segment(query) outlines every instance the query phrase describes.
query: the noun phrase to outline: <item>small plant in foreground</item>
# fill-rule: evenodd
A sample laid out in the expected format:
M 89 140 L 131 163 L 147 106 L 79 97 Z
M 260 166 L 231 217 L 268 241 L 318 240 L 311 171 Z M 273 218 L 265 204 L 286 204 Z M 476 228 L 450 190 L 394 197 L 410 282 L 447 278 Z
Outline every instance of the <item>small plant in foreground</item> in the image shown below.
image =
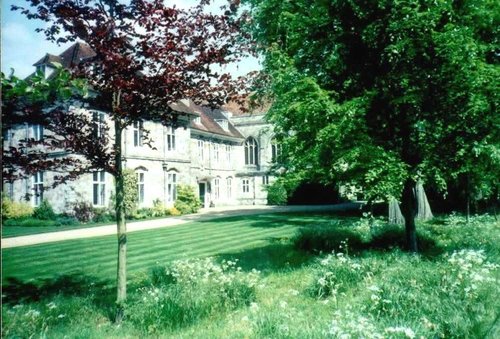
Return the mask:
M 309 289 L 309 294 L 318 298 L 326 298 L 331 297 L 336 300 L 337 295 L 351 288 L 360 282 L 370 271 L 363 265 L 361 260 L 350 257 L 340 252 L 335 254 L 331 254 L 319 260 L 319 264 L 315 272 L 315 278 Z

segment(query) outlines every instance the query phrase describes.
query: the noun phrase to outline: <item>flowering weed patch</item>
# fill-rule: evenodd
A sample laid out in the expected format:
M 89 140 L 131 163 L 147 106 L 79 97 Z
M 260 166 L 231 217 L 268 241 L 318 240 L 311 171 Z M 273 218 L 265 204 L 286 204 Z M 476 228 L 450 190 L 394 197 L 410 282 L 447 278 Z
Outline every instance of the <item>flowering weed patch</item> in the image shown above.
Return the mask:
M 152 277 L 152 285 L 140 288 L 128 312 L 130 320 L 137 326 L 148 333 L 156 333 L 162 330 L 180 328 L 185 327 L 216 313 L 222 313 L 250 303 L 255 300 L 255 287 L 259 279 L 259 272 L 255 270 L 249 273 L 244 273 L 235 261 L 223 261 L 219 264 L 212 258 L 205 258 L 180 261 L 176 261 L 167 267 L 154 269 Z
M 95 285 L 96 279 L 59 280 L 44 289 L 29 289 L 40 285 L 35 281 L 25 281 L 17 289 L 4 287 L 2 337 L 9 338 L 74 338 L 353 338 L 499 338 L 498 327 L 500 255 L 499 223 L 491 217 L 473 217 L 467 225 L 460 216 L 454 215 L 448 218 L 418 225 L 419 232 L 432 239 L 433 250 L 417 256 L 406 254 L 397 244 L 400 230 L 386 226 L 379 218 L 373 222 L 366 218 L 359 220 L 345 219 L 341 221 L 304 219 L 304 228 L 314 229 L 316 240 L 310 244 L 326 244 L 319 234 L 334 235 L 334 252 L 322 250 L 315 245 L 307 251 L 296 250 L 296 238 L 280 237 L 280 242 L 228 253 L 216 259 L 208 258 L 173 261 L 165 266 L 156 266 L 150 274 L 144 271 L 130 282 L 127 317 L 120 327 L 111 322 L 114 294 L 102 293 L 105 285 Z M 378 248 L 374 241 L 378 236 L 382 242 Z M 262 273 L 252 270 L 257 264 Z M 359 239 L 358 247 L 350 239 Z M 238 231 L 242 241 L 249 241 Z M 211 229 L 202 235 L 214 234 Z M 290 260 L 296 264 L 285 265 Z

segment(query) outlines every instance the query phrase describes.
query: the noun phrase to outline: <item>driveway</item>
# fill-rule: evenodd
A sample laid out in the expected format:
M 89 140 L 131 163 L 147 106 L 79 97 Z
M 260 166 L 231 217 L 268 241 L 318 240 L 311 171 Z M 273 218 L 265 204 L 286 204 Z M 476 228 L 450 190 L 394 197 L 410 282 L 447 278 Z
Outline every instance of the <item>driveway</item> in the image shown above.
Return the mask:
M 320 205 L 274 206 L 260 205 L 207 208 L 202 209 L 199 213 L 190 215 L 160 219 L 130 222 L 127 223 L 127 232 L 133 232 L 145 230 L 169 227 L 180 225 L 196 221 L 203 221 L 233 216 L 250 215 L 268 213 L 307 212 L 327 212 L 356 210 L 361 208 L 362 203 L 345 203 L 333 205 Z M 89 238 L 116 234 L 116 223 L 102 226 L 54 232 L 22 236 L 2 239 L 1 244 L 1 249 L 47 243 L 75 239 Z

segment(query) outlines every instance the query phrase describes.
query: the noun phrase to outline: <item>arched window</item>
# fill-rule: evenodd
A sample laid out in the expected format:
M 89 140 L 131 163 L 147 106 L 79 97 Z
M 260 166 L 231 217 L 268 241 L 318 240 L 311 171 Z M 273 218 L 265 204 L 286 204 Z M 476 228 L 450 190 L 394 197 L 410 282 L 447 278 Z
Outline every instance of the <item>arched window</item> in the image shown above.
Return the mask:
M 177 198 L 177 184 L 178 174 L 172 170 L 167 173 L 167 202 L 174 202 Z
M 245 142 L 245 164 L 248 165 L 257 165 L 258 163 L 258 145 L 254 138 L 250 137 Z
M 271 148 L 272 162 L 275 163 L 279 162 L 281 154 L 281 143 L 280 145 L 274 137 L 271 141 Z

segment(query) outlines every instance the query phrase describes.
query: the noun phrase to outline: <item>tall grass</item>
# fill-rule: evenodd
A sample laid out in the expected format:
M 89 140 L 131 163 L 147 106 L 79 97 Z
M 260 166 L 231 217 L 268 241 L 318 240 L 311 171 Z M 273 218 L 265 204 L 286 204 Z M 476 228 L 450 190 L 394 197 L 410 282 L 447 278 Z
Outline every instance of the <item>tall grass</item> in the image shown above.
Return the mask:
M 349 219 L 340 222 L 329 219 L 304 219 L 304 229 L 295 238 L 281 237 L 280 241 L 215 258 L 179 260 L 155 266 L 147 273 L 143 270 L 132 278 L 126 320 L 119 328 L 112 323 L 113 285 L 93 278 L 70 278 L 18 283 L 18 288 L 4 289 L 3 321 L 2 338 L 30 337 L 111 338 L 134 337 L 209 338 L 498 338 L 500 334 L 498 319 L 500 307 L 499 266 L 499 223 L 488 217 L 479 217 L 466 225 L 457 215 L 418 225 L 421 238 L 428 242 L 421 256 L 409 255 L 401 249 L 401 240 L 395 235 L 402 231 L 379 220 L 375 224 Z M 318 224 L 324 236 L 337 237 L 328 241 L 305 239 L 309 234 L 318 238 Z M 263 273 L 252 271 L 252 264 L 260 262 Z M 316 244 L 307 251 L 302 251 L 300 243 Z M 335 244 L 333 253 L 325 248 L 321 244 Z M 273 231 L 279 229 L 280 221 L 273 219 Z M 283 220 L 281 225 L 290 225 L 290 220 Z M 359 242 L 349 241 L 354 236 Z

